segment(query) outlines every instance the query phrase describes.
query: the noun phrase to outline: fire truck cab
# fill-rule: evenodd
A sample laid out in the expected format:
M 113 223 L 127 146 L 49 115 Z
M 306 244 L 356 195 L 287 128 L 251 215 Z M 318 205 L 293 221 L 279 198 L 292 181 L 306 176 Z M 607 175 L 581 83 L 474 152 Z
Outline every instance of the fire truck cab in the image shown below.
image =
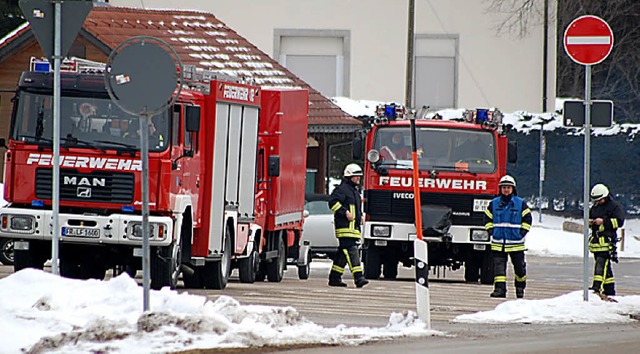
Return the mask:
M 464 265 L 466 281 L 490 284 L 494 281 L 490 255 L 489 236 L 482 221 L 485 209 L 498 192 L 498 181 L 506 172 L 506 161 L 515 162 L 517 156 L 514 142 L 510 147 L 504 132 L 501 113 L 497 110 L 478 109 L 465 112 L 465 116 L 454 120 L 443 120 L 438 114 L 429 119 L 416 119 L 416 146 L 419 168 L 419 185 L 421 196 L 421 208 L 424 238 L 428 243 L 430 266 L 445 266 L 455 270 Z M 364 121 L 365 129 L 354 138 L 354 158 L 361 157 L 363 149 L 366 153 L 363 184 L 365 220 L 363 234 L 365 277 L 376 280 L 382 275 L 386 278 L 397 278 L 398 262 L 409 268 L 413 263 L 413 242 L 416 237 L 413 189 L 410 121 L 406 118 L 406 108 L 395 105 L 382 105 L 377 108 L 376 117 Z

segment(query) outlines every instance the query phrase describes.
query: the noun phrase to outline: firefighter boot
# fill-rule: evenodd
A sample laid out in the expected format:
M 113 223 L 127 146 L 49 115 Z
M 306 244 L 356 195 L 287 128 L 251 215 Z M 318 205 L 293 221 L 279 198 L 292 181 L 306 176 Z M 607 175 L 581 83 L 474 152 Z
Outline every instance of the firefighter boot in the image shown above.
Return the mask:
M 497 298 L 506 298 L 506 284 L 502 283 L 496 283 L 495 286 L 494 290 L 490 295 L 490 297 Z
M 328 284 L 329 286 L 338 287 L 347 287 L 347 284 L 343 282 L 340 278 L 330 278 Z
M 524 298 L 524 288 L 516 288 L 516 297 L 519 298 Z
M 368 284 L 370 282 L 367 280 L 363 277 L 362 277 L 355 280 L 355 284 L 357 288 L 361 288 Z

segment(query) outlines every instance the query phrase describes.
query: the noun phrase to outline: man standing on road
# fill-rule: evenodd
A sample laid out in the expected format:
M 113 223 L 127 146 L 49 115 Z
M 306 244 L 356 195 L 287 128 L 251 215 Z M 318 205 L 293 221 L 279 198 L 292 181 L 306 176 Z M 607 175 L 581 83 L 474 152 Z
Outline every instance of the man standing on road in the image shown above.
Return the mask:
M 494 269 L 494 290 L 490 295 L 491 297 L 506 298 L 506 276 L 507 258 L 509 254 L 514 268 L 516 293 L 516 298 L 523 298 L 526 285 L 525 238 L 531 227 L 532 219 L 531 212 L 522 198 L 516 196 L 516 183 L 513 177 L 506 175 L 499 180 L 500 195 L 493 199 L 485 211 L 484 221 L 486 229 L 491 237 L 491 246 Z
M 339 243 L 338 251 L 335 257 L 329 277 L 329 286 L 345 287 L 348 285 L 341 280 L 344 271 L 344 267 L 348 264 L 355 281 L 355 285 L 360 288 L 368 284 L 368 280 L 364 279 L 363 272 L 359 257 L 358 245 L 360 238 L 360 227 L 362 219 L 361 202 L 360 194 L 357 188 L 363 174 L 361 167 L 354 163 L 346 165 L 343 175 L 344 177 L 340 185 L 336 187 L 330 196 L 329 205 L 334 214 L 335 235 L 338 239 Z
M 589 250 L 594 254 L 595 262 L 593 283 L 591 289 L 602 298 L 615 295 L 615 287 L 614 278 L 612 270 L 611 261 L 618 263 L 616 242 L 617 240 L 617 229 L 623 226 L 625 217 L 624 212 L 621 206 L 609 196 L 609 189 L 603 184 L 596 184 L 592 189 L 590 195 L 593 204 L 589 212 L 589 223 L 592 232 L 589 241 Z

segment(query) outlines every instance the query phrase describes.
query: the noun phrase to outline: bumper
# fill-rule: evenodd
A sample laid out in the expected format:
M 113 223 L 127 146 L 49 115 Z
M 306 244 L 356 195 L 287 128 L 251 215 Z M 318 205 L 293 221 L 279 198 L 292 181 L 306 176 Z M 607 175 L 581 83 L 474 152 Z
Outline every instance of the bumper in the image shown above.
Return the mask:
M 380 241 L 413 241 L 417 238 L 414 224 L 382 222 L 368 221 L 364 225 L 364 229 L 363 238 L 366 239 Z M 472 244 L 479 250 L 486 248 L 478 246 L 486 246 L 490 245 L 488 234 L 485 241 L 477 240 L 472 241 L 471 236 L 473 230 L 480 230 L 484 231 L 484 228 L 479 226 L 468 226 L 452 225 L 447 236 L 425 236 L 424 240 L 428 242 L 444 242 L 448 239 L 450 243 L 463 244 Z M 389 236 L 373 236 L 373 230 L 374 226 L 389 226 Z
M 59 223 L 61 230 L 60 241 L 74 243 L 108 244 L 123 245 L 142 245 L 141 228 L 142 216 L 126 214 L 113 214 L 106 216 L 59 213 Z M 52 212 L 48 210 L 39 210 L 7 207 L 0 209 L 0 237 L 36 240 L 52 240 L 53 226 Z M 149 216 L 151 233 L 149 244 L 153 246 L 167 246 L 172 242 L 174 231 L 174 221 L 171 217 Z

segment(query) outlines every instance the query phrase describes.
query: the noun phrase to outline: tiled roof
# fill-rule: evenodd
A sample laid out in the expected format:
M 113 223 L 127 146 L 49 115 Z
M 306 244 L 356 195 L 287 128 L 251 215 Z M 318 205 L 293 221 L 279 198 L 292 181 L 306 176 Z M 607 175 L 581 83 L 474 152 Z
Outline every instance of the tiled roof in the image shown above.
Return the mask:
M 135 36 L 152 36 L 163 40 L 173 47 L 180 57 L 183 63 L 214 70 L 237 77 L 250 77 L 262 88 L 287 87 L 309 89 L 310 97 L 309 124 L 313 126 L 331 126 L 332 131 L 349 129 L 348 125 L 361 125 L 360 121 L 356 120 L 310 86 L 215 17 L 209 13 L 191 10 L 136 9 L 120 7 L 105 6 L 93 8 L 83 26 L 84 30 L 111 50 L 125 40 Z M 0 50 L 12 38 L 5 38 L 4 44 L 0 42 Z M 323 131 L 322 127 L 309 127 L 314 130 Z M 24 30 L 14 32 L 16 37 L 22 34 Z

